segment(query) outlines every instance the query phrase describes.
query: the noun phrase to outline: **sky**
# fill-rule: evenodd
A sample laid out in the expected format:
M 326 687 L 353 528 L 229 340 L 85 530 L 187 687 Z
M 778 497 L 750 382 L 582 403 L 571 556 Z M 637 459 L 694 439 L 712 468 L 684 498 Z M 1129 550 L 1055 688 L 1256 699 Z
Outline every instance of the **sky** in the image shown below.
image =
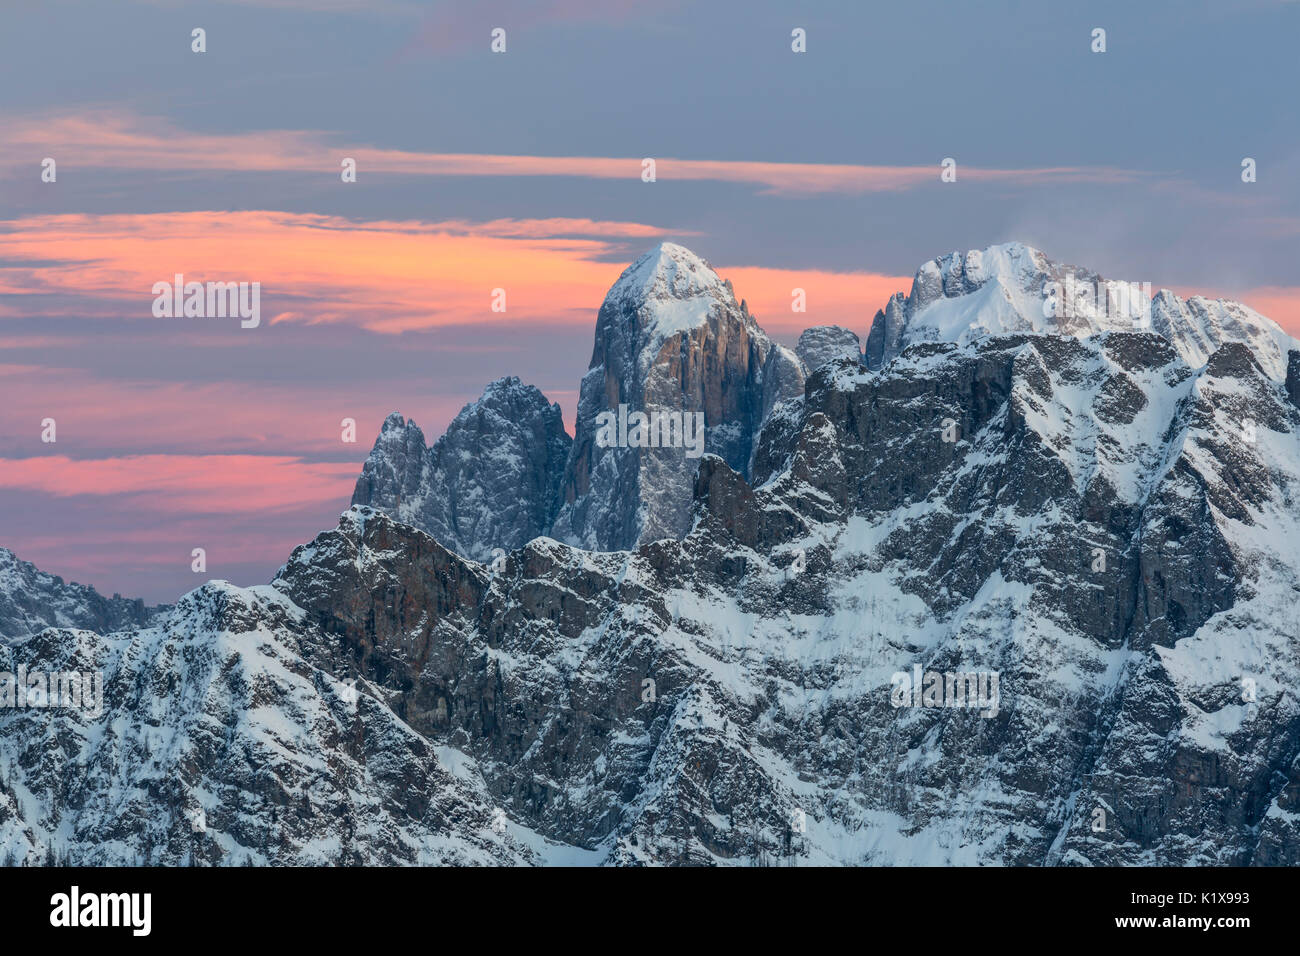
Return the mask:
M 1300 3 L 1265 0 L 1094 3 L 980 2 L 517 0 L 450 4 L 407 0 L 50 1 L 26 4 L 0 6 L 0 544 L 53 574 L 152 602 L 169 602 L 210 578 L 266 583 L 294 547 L 336 523 L 385 414 L 396 410 L 420 423 L 430 441 L 491 379 L 516 374 L 562 405 L 570 428 L 600 300 L 625 265 L 660 240 L 678 241 L 708 259 L 775 338 L 791 345 L 805 326 L 839 323 L 864 337 L 875 311 L 931 257 L 1016 239 L 1110 277 L 1242 301 L 1300 333 L 1300 125 L 1295 121 Z M 260 282 L 261 322 L 154 315 L 153 285 L 179 273 L 191 281 Z M 792 288 L 806 289 L 807 312 L 791 312 Z M 940 162 L 956 160 L 956 182 L 940 182 Z M 356 160 L 356 182 L 343 182 L 343 159 Z M 643 159 L 655 159 L 656 181 L 642 181 Z M 1242 182 L 1243 159 L 1255 160 L 1256 181 Z M 356 420 L 356 442 L 343 441 L 343 419 Z M 493 29 L 505 30 L 505 52 L 492 52 Z M 193 548 L 206 551 L 205 571 L 192 571 Z M 805 30 L 806 51 L 792 51 L 793 29 Z M 492 311 L 494 289 L 505 289 L 505 312 Z M 1105 29 L 1106 52 L 1093 52 L 1095 29 Z M 193 29 L 205 30 L 205 52 L 193 51 Z

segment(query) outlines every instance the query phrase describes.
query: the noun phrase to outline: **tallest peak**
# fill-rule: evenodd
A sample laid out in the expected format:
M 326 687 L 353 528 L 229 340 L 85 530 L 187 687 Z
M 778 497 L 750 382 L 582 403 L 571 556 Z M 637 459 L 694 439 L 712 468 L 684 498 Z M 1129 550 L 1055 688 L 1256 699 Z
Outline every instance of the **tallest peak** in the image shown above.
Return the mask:
M 690 263 L 697 264 L 707 269 L 712 269 L 704 259 L 680 244 L 669 241 L 661 241 L 636 260 L 633 267 L 638 263 L 649 261 L 657 263 Z
M 730 289 L 705 260 L 682 245 L 666 241 L 658 244 L 642 255 L 623 272 L 606 297 L 607 302 L 639 305 L 652 300 L 678 299 L 683 300 L 713 294 L 731 297 Z
M 702 259 L 684 246 L 670 241 L 661 241 L 640 258 L 663 256 L 692 258 L 701 261 Z

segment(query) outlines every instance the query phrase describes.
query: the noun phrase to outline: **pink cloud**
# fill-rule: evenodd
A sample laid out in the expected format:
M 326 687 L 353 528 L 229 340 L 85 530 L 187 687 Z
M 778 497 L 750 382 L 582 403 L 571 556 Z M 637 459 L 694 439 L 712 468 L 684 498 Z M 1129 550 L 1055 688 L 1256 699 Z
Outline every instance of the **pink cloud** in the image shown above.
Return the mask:
M 254 452 L 321 458 L 351 457 L 356 474 L 385 416 L 396 409 L 417 417 L 421 425 L 436 430 L 458 412 L 464 401 L 454 396 L 432 396 L 420 382 L 395 382 L 380 392 L 367 380 L 281 385 L 273 382 L 203 383 L 102 379 L 80 371 L 14 365 L 0 367 L 7 401 L 0 403 L 0 434 L 13 454 L 26 458 L 73 448 L 79 457 L 109 456 L 119 449 L 201 456 Z M 56 420 L 58 442 L 51 446 L 41 443 L 41 421 L 48 417 Z M 342 419 L 356 420 L 356 445 L 342 443 Z
M 35 491 L 57 497 L 151 495 L 150 510 L 188 514 L 250 514 L 294 510 L 319 502 L 338 502 L 341 510 L 349 499 L 359 469 L 354 463 L 312 462 L 288 456 L 151 454 L 99 459 L 76 459 L 61 455 L 42 457 L 0 459 L 0 488 Z

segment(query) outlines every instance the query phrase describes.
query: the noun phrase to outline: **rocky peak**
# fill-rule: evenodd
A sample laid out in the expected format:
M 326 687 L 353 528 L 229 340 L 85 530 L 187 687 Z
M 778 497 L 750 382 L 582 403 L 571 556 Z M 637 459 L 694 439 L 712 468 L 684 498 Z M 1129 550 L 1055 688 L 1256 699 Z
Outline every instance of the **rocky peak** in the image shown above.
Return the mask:
M 683 443 L 686 427 L 702 423 L 704 446 L 743 474 L 748 471 L 754 438 L 767 414 L 782 401 L 803 395 L 805 364 L 793 351 L 771 342 L 730 286 L 705 260 L 678 244 L 663 242 L 633 262 L 609 289 L 597 316 L 591 364 L 581 386 L 575 442 L 564 433 L 560 411 L 536 389 L 511 376 L 491 383 L 478 401 L 466 406 L 431 449 L 416 424 L 396 413 L 387 417 L 358 481 L 351 503 L 376 508 L 421 528 L 461 555 L 484 561 L 495 548 L 514 548 L 543 533 L 596 550 L 627 549 L 642 540 L 681 536 L 688 529 L 692 478 L 702 450 Z M 681 423 L 675 443 L 663 444 L 657 439 L 674 431 L 672 423 L 644 448 L 620 426 L 618 443 L 597 445 L 598 420 L 607 413 L 620 419 L 645 413 Z M 807 347 L 839 353 L 856 337 L 841 328 L 821 335 L 827 341 Z
M 682 446 L 640 446 L 628 441 L 605 447 L 597 442 L 598 423 L 605 414 L 636 413 L 699 417 L 705 428 L 705 450 L 723 457 L 736 471 L 747 472 L 754 439 L 767 413 L 780 401 L 803 394 L 803 365 L 794 353 L 771 342 L 727 283 L 701 258 L 678 244 L 662 243 L 635 261 L 615 282 L 598 312 L 591 363 L 581 385 L 575 437 L 563 483 L 563 503 L 551 533 L 557 538 L 594 550 L 615 550 L 633 547 L 638 542 L 683 535 L 689 527 L 691 488 L 700 455 L 688 456 Z
M 861 362 L 861 348 L 858 336 L 852 331 L 839 326 L 819 326 L 804 330 L 800 335 L 795 351 L 804 366 L 806 374 L 810 374 L 831 360 L 842 357 L 848 357 Z
M 606 295 L 598 313 L 592 361 L 593 369 L 598 362 L 620 368 L 629 374 L 652 365 L 665 341 L 682 333 L 689 334 L 705 323 L 711 314 L 719 311 L 734 312 L 748 328 L 758 328 L 742 303 L 738 305 L 730 282 L 721 279 L 706 261 L 680 245 L 664 241 L 638 258 L 623 272 Z
M 424 434 L 413 419 L 409 421 L 395 411 L 385 419 L 354 490 L 353 503 L 368 504 L 392 510 L 398 509 L 417 489 L 422 479 L 427 451 Z
M 514 548 L 547 530 L 554 513 L 559 485 L 571 440 L 564 429 L 560 405 L 550 403 L 538 389 L 511 375 L 488 384 L 479 400 L 466 405 L 450 423 L 445 434 L 429 449 L 420 428 L 395 413 L 387 418 L 358 480 L 351 503 L 380 509 L 437 537 L 447 548 L 480 561 L 487 558 L 494 548 Z
M 1259 365 L 1271 378 L 1281 381 L 1287 375 L 1288 352 L 1298 344 L 1274 322 L 1239 302 L 1194 296 L 1184 301 L 1169 290 L 1160 290 L 1152 302 L 1152 329 L 1172 341 L 1186 362 L 1195 367 L 1204 366 L 1215 351 L 1230 343 L 1241 343 L 1250 349 Z
M 907 297 L 900 292 L 891 296 L 884 308 L 877 312 L 870 327 L 863 358 L 864 362 L 869 368 L 878 369 L 902 350 L 902 338 L 906 320 Z
M 1277 324 L 1238 302 L 1193 297 L 1185 302 L 1166 289 L 1148 298 L 1149 288 L 1133 282 L 1105 279 L 1089 269 L 1055 262 L 1039 250 L 1014 241 L 980 250 L 953 252 L 925 263 L 916 273 L 909 296 L 894 295 L 873 320 L 866 349 L 867 367 L 880 368 L 910 344 L 927 341 L 967 343 L 989 335 L 1034 333 L 1083 337 L 1103 333 L 1151 329 L 1169 340 L 1192 367 L 1202 367 L 1217 348 L 1234 341 L 1247 344 L 1270 377 L 1280 381 L 1286 374 L 1286 354 L 1295 343 Z
M 607 293 L 605 302 L 625 307 L 635 307 L 654 301 L 680 300 L 686 301 L 706 295 L 734 302 L 734 295 L 730 283 L 721 279 L 706 260 L 680 245 L 670 242 L 662 242 L 639 257 L 624 271 Z
M 963 253 L 956 251 L 923 264 L 915 274 L 911 294 L 907 300 L 909 317 L 939 299 L 961 297 L 977 291 L 990 282 L 1004 284 L 1009 288 L 1032 289 L 1036 280 L 1052 272 L 1052 265 L 1043 253 L 1022 243 L 1013 242 Z
M 63 578 L 43 571 L 31 563 L 22 560 L 10 550 L 0 547 L 0 642 L 25 637 L 49 627 L 83 628 L 102 632 L 145 625 L 161 608 L 147 607 L 141 599 L 124 598 L 116 593 L 110 599 L 98 593 L 95 588 L 75 582 L 65 582 Z

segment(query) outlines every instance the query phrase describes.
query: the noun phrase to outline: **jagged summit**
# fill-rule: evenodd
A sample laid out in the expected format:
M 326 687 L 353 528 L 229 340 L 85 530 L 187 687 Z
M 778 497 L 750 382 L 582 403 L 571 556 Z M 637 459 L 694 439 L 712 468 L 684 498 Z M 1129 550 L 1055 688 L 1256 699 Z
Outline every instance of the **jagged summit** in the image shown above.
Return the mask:
M 1284 380 L 1287 374 L 1288 353 L 1300 344 L 1275 322 L 1241 303 L 1223 298 L 1213 299 L 1195 295 L 1184 301 L 1170 291 L 1161 289 L 1152 301 L 1152 329 L 1172 341 L 1186 362 L 1195 367 L 1204 366 L 1216 350 L 1227 344 L 1240 343 L 1248 347 L 1266 373 L 1275 380 Z
M 652 363 L 655 354 L 665 341 L 676 334 L 697 329 L 718 309 L 736 309 L 736 300 L 730 282 L 722 279 L 703 258 L 676 243 L 662 242 L 641 256 L 626 269 L 606 294 L 598 316 L 596 337 L 598 349 L 600 340 L 625 339 L 643 365 Z M 747 324 L 755 325 L 746 310 L 738 310 Z
M 909 295 L 897 294 L 875 315 L 867 341 L 866 364 L 878 369 L 909 345 L 918 342 L 955 342 L 963 345 L 988 335 L 1033 333 L 1085 337 L 1107 331 L 1155 331 L 1171 341 L 1181 356 L 1193 367 L 1202 367 L 1216 348 L 1237 341 L 1250 347 L 1269 376 L 1280 381 L 1286 374 L 1287 351 L 1297 343 L 1274 322 L 1238 302 L 1193 297 L 1185 302 L 1167 289 L 1153 294 L 1148 283 L 1106 279 L 1091 270 L 1053 261 L 1041 251 L 1018 241 L 976 250 L 950 253 L 926 262 L 916 272 Z
M 431 448 L 415 422 L 395 413 L 388 416 L 355 487 L 352 503 L 379 508 L 431 533 L 446 546 L 466 556 L 483 560 L 497 547 L 513 548 L 548 530 L 571 438 L 565 433 L 560 405 L 550 403 L 539 389 L 511 375 L 488 384 L 479 399 L 464 406 Z
M 620 276 L 606 295 L 605 302 L 639 305 L 652 300 L 678 299 L 684 300 L 711 295 L 734 299 L 730 283 L 720 278 L 707 261 L 683 246 L 670 242 L 661 242 L 636 259 Z
M 352 503 L 373 507 L 429 532 L 443 545 L 464 556 L 484 561 L 495 548 L 513 548 L 544 534 L 599 550 L 631 548 L 639 541 L 681 536 L 689 526 L 690 490 L 698 460 L 676 445 L 602 447 L 596 444 L 597 422 L 602 413 L 659 412 L 702 426 L 706 447 L 745 474 L 757 432 L 775 404 L 803 394 L 804 364 L 794 352 L 770 341 L 724 279 L 701 257 L 676 243 L 663 241 L 625 268 L 605 297 L 596 318 L 592 358 L 582 382 L 573 440 L 564 431 L 561 413 L 540 391 L 511 375 L 488 384 L 479 400 L 466 406 L 431 448 L 414 421 L 394 412 L 385 421 L 356 487 Z M 814 352 L 843 351 L 842 345 L 821 341 Z
M 780 403 L 791 403 L 781 418 L 791 421 L 812 371 L 844 358 L 879 370 L 912 343 L 973 344 L 994 336 L 1031 334 L 1085 338 L 1102 333 L 1145 331 L 1161 334 L 1191 368 L 1202 368 L 1220 346 L 1237 342 L 1249 348 L 1260 368 L 1279 383 L 1286 376 L 1287 350 L 1295 344 L 1276 324 L 1237 303 L 1137 289 L 1145 325 L 1107 308 L 1112 296 L 1134 293 L 1135 284 L 1108 280 L 1087 269 L 1055 262 L 1033 246 L 1012 242 L 937 257 L 918 268 L 909 293 L 893 295 L 874 320 L 862 356 L 854 331 L 830 325 L 806 329 L 794 351 L 771 341 L 726 281 L 701 257 L 680 244 L 661 242 L 633 261 L 610 287 L 596 318 L 592 357 L 582 382 L 572 441 L 564 432 L 560 412 L 539 391 L 511 375 L 489 384 L 479 400 L 466 406 L 432 449 L 414 421 L 395 414 L 386 419 L 352 501 L 382 509 L 433 534 L 441 543 L 463 555 L 483 560 L 496 548 L 513 548 L 541 534 L 592 550 L 623 550 L 651 540 L 682 536 L 690 526 L 688 502 L 699 460 L 676 447 L 600 446 L 596 440 L 600 416 L 658 412 L 703 417 L 706 450 L 749 479 L 758 434 Z
M 795 351 L 804 366 L 806 374 L 810 374 L 821 366 L 836 358 L 847 357 L 857 361 L 861 359 L 861 346 L 857 334 L 843 327 L 831 325 L 812 327 L 804 330 L 799 337 Z
M 1109 315 L 1096 307 L 1095 299 L 1086 301 L 1078 294 L 1068 303 L 1062 301 L 1067 282 L 1076 289 L 1116 289 L 1128 283 L 1108 282 L 1092 271 L 1051 261 L 1043 252 L 1017 241 L 964 252 L 953 252 L 923 264 L 916 273 L 906 309 L 908 330 L 914 339 L 965 342 L 983 334 L 1036 333 L 1086 335 L 1108 330 L 1134 331 L 1134 316 L 1126 314 Z M 1132 302 L 1134 313 L 1142 313 L 1146 302 Z
M 63 578 L 43 571 L 5 548 L 0 547 L 0 643 L 37 633 L 47 627 L 85 628 L 103 632 L 146 624 L 160 608 L 146 607 L 142 600 L 123 597 L 117 594 L 107 597 L 98 593 L 95 588 L 75 582 L 65 582 Z
M 590 364 L 581 386 L 574 441 L 564 475 L 561 505 L 550 535 L 560 540 L 598 550 L 630 549 L 639 542 L 681 536 L 690 527 L 689 498 L 699 458 L 685 457 L 682 447 L 603 447 L 596 442 L 598 418 L 617 411 L 702 416 L 706 448 L 746 474 L 753 443 L 768 412 L 780 401 L 802 394 L 805 375 L 798 356 L 769 339 L 726 282 L 704 260 L 680 245 L 664 241 L 636 260 L 611 287 L 598 313 Z

